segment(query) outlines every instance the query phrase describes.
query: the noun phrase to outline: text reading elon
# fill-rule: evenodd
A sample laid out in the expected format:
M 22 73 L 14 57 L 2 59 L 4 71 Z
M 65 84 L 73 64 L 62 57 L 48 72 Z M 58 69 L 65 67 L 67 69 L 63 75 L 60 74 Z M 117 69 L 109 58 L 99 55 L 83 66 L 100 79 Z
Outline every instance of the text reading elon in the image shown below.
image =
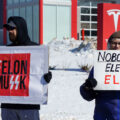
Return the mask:
M 0 55 L 0 95 L 9 96 L 28 96 L 29 86 L 29 81 L 30 65 L 30 54 L 3 54 L 5 55 L 1 54 Z
M 105 79 L 104 84 L 120 84 L 120 79 L 115 76 L 115 74 L 107 74 L 110 73 L 115 73 L 120 71 L 120 62 L 119 64 L 120 60 L 120 53 L 114 52 L 113 53 L 104 51 L 105 52 L 99 52 L 98 55 L 98 62 L 106 62 L 105 73 L 106 71 L 107 75 L 105 75 Z
M 8 60 L 3 60 L 2 63 L 2 75 L 0 77 L 0 85 L 1 89 L 8 89 L 10 87 L 10 89 L 13 89 L 13 85 L 12 82 L 13 84 L 13 80 L 15 77 L 15 82 L 16 86 L 15 89 L 18 89 L 18 85 L 21 85 L 19 86 L 20 88 L 21 89 L 26 89 L 25 82 L 25 80 L 27 76 L 27 60 L 23 61 L 25 60 L 18 61 L 20 60 L 15 60 L 12 65 L 11 67 L 11 63 L 10 60 L 6 61 Z M 18 79 L 20 79 L 19 81 L 18 83 Z M 11 88 L 10 85 L 12 85 L 12 86 Z M 9 84 L 10 83 L 12 84 Z

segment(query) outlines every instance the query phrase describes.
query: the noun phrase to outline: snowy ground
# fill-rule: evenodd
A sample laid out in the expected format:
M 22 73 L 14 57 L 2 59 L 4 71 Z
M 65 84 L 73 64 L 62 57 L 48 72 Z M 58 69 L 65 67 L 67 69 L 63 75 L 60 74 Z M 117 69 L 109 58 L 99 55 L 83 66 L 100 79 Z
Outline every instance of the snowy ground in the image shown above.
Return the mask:
M 89 75 L 84 72 L 74 71 L 64 71 L 56 70 L 51 72 L 53 73 L 53 78 L 50 84 L 49 85 L 49 92 L 48 101 L 48 105 L 45 106 L 41 106 L 41 120 L 92 120 L 93 113 L 94 109 L 94 101 L 90 102 L 85 101 L 80 95 L 79 90 L 80 85 L 84 82 L 85 78 Z
M 83 48 L 80 50 L 78 49 L 80 45 L 82 42 L 81 41 L 69 40 L 59 40 L 61 41 L 56 40 L 49 44 L 50 48 L 49 52 L 50 54 L 50 63 L 49 63 L 51 68 L 54 68 L 54 70 L 51 70 L 53 75 L 53 77 L 50 84 L 49 83 L 48 100 L 48 104 L 44 106 L 41 106 L 40 114 L 41 120 L 93 120 L 94 105 L 94 101 L 88 102 L 83 99 L 80 95 L 79 90 L 80 85 L 83 83 L 88 76 L 89 73 L 81 70 L 80 67 L 84 65 L 92 66 L 93 64 L 93 54 L 94 50 L 90 48 L 92 47 L 88 44 Z
M 83 99 L 80 95 L 79 90 L 80 85 L 83 83 L 88 76 L 89 73 L 82 70 L 80 68 L 85 65 L 92 66 L 93 64 L 93 54 L 94 50 L 90 48 L 92 47 L 90 43 L 84 43 L 85 47 L 80 50 L 82 42 L 81 41 L 71 40 L 54 40 L 56 41 L 52 41 L 49 45 L 50 48 L 49 53 L 50 54 L 49 59 L 50 57 L 49 63 L 50 67 L 55 70 L 51 70 L 53 75 L 53 77 L 49 85 L 48 92 L 48 103 L 47 105 L 43 105 L 41 106 L 40 115 L 41 120 L 93 120 L 94 105 L 94 101 L 88 102 Z

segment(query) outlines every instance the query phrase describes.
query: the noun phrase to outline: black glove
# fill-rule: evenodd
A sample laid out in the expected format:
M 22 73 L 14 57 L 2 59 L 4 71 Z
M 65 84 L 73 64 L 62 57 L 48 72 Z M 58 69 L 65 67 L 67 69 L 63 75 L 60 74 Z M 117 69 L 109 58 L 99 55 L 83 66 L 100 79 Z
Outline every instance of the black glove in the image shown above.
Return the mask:
M 44 74 L 44 78 L 47 83 L 49 83 L 52 78 L 52 73 L 49 71 L 48 73 Z
M 90 89 L 94 88 L 95 86 L 96 88 L 97 83 L 96 79 L 92 78 L 88 78 L 85 83 L 84 85 L 86 85 L 84 86 Z

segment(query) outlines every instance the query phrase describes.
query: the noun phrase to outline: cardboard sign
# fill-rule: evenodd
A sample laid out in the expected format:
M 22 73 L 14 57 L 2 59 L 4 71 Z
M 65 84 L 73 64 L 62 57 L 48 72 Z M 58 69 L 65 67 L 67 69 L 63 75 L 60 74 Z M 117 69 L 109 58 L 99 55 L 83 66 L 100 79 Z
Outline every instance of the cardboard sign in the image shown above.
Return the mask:
M 101 50 L 103 51 L 96 51 L 95 55 L 94 56 L 94 77 L 97 81 L 97 87 L 96 85 L 95 90 L 120 90 L 120 51 L 114 50 L 105 50 L 107 51 L 103 50 L 105 51 Z
M 47 103 L 47 84 L 44 79 L 43 77 L 44 73 L 47 73 L 48 71 L 48 47 L 46 46 L 32 46 L 28 47 L 24 46 L 26 47 L 0 47 L 0 102 L 3 103 L 13 103 L 32 104 L 43 104 Z

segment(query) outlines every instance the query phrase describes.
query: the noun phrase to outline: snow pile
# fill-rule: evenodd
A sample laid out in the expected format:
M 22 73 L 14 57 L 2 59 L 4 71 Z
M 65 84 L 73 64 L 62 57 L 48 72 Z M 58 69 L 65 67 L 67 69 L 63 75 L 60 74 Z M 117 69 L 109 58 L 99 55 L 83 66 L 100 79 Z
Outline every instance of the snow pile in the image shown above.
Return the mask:
M 80 48 L 81 44 L 86 44 L 81 41 L 77 41 L 73 39 L 69 39 L 71 40 L 54 40 L 50 43 L 49 44 L 49 65 L 55 70 L 51 70 L 53 76 L 51 81 L 48 87 L 48 104 L 46 105 L 42 105 L 41 107 L 40 114 L 41 120 L 91 120 L 93 119 L 94 105 L 94 101 L 88 102 L 83 99 L 80 94 L 79 89 L 80 87 L 88 76 L 89 73 L 81 71 L 80 70 L 81 65 L 85 65 L 90 64 L 88 65 L 93 65 L 93 56 L 94 50 L 91 46 L 90 42 L 88 42 L 85 46 Z
M 80 41 L 72 39 L 68 40 L 53 40 L 49 45 L 50 49 L 49 54 L 50 52 L 50 58 L 49 63 L 51 68 L 62 69 L 76 68 L 80 68 L 80 67 L 85 65 L 92 66 L 93 64 L 93 57 L 94 49 L 92 47 L 90 42 L 87 42 L 86 46 L 85 43 L 85 42 Z

